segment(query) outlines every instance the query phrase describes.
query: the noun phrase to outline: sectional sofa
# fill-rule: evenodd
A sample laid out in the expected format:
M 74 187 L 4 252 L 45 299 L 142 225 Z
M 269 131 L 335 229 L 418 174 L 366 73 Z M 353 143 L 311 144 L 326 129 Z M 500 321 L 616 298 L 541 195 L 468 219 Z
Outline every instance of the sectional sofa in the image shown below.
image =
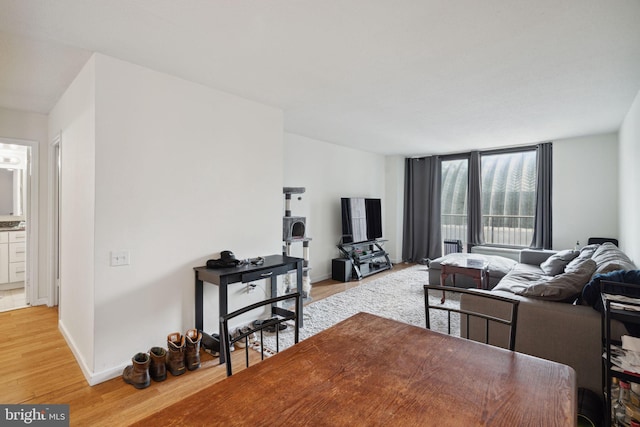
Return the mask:
M 582 290 L 596 275 L 621 270 L 635 270 L 636 266 L 618 247 L 610 243 L 586 246 L 579 251 L 553 251 L 523 250 L 519 252 L 519 259 L 496 283 L 491 291 L 479 290 L 478 293 L 489 292 L 520 300 L 516 338 L 516 351 L 551 360 L 571 366 L 576 370 L 578 387 L 589 388 L 598 394 L 602 394 L 602 377 L 601 314 L 592 307 L 581 303 Z M 493 301 L 472 295 L 462 295 L 461 308 L 499 315 L 506 308 L 497 306 Z M 439 276 L 439 259 L 429 265 L 430 281 Z M 623 325 L 617 322 L 613 327 L 613 333 L 618 336 L 627 332 Z M 472 338 L 481 340 L 485 337 L 473 329 L 469 332 Z M 493 335 L 497 342 L 503 338 Z M 483 256 L 476 254 L 468 254 L 467 256 Z

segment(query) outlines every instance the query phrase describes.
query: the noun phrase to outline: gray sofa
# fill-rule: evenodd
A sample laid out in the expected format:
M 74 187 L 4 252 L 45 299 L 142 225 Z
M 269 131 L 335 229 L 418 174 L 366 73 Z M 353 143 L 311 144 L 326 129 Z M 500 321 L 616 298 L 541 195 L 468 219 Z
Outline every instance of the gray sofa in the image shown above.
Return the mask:
M 636 269 L 634 263 L 619 249 L 610 242 L 600 245 L 589 245 L 578 251 L 549 251 L 521 250 L 519 261 L 502 277 L 491 291 L 476 291 L 494 293 L 520 301 L 516 337 L 516 351 L 569 365 L 576 370 L 578 387 L 589 388 L 598 394 L 602 394 L 602 378 L 601 315 L 593 308 L 575 302 L 583 287 L 597 274 L 620 270 Z M 498 315 L 504 308 L 491 301 L 471 295 L 462 295 L 461 308 Z M 613 333 L 618 336 L 627 332 L 622 324 L 616 322 L 613 326 Z M 470 334 L 473 339 L 483 340 L 485 336 L 471 329 Z M 494 337 L 498 341 L 504 338 Z

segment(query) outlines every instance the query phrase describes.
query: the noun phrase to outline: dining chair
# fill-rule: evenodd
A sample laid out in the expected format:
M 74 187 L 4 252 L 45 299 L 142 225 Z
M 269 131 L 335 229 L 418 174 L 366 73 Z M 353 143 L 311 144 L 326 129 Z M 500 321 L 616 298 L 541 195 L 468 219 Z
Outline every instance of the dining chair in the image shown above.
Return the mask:
M 279 337 L 282 326 L 285 322 L 293 320 L 294 324 L 294 343 L 297 344 L 299 340 L 299 314 L 298 310 L 301 300 L 301 293 L 295 292 L 276 297 L 270 298 L 239 309 L 221 317 L 220 320 L 223 330 L 221 334 L 221 348 L 225 356 L 227 376 L 232 376 L 231 350 L 237 342 L 244 341 L 245 347 L 245 355 L 246 367 L 249 367 L 249 337 L 253 334 L 259 334 L 261 358 L 263 360 L 265 355 L 264 340 L 264 335 L 265 331 L 275 333 L 276 341 L 276 353 L 280 351 Z M 240 332 L 232 337 L 229 333 L 229 325 L 231 321 L 244 314 L 260 308 L 268 309 L 271 316 L 267 319 L 253 322 L 249 327 L 240 329 Z M 280 306 L 284 301 L 293 301 L 293 310 L 287 309 Z
M 434 310 L 444 311 L 447 334 L 452 335 L 452 314 L 459 319 L 459 337 L 470 339 L 488 344 L 506 348 L 512 351 L 515 349 L 515 344 L 517 325 L 518 300 L 476 290 L 436 285 L 424 285 L 426 324 L 427 329 L 432 329 L 432 321 L 431 316 Z M 461 308 L 460 304 L 450 302 L 455 300 L 460 301 L 466 294 L 481 304 L 470 304 L 482 307 L 492 306 L 491 312 Z M 449 304 L 443 304 L 439 295 L 444 291 L 451 295 Z M 429 298 L 429 290 L 434 292 L 433 303 Z M 491 304 L 483 304 L 483 299 Z M 490 330 L 495 334 L 490 336 Z

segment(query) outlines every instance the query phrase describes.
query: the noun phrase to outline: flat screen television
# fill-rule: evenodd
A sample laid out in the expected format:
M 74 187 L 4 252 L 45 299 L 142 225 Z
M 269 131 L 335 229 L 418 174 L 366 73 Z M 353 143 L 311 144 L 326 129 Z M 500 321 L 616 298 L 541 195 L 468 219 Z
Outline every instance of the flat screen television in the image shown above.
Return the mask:
M 374 240 L 382 237 L 381 199 L 371 198 L 341 198 L 342 230 L 342 243 L 353 243 Z

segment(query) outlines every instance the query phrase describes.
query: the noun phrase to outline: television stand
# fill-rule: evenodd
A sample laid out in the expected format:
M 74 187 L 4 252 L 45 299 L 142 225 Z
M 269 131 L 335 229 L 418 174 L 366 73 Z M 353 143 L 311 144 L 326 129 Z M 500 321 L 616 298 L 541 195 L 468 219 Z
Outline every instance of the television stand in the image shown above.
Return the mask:
M 340 251 L 343 258 L 351 261 L 353 274 L 359 281 L 363 278 L 379 272 L 391 269 L 392 265 L 388 254 L 382 247 L 387 240 L 372 240 L 354 243 L 345 243 L 341 242 L 337 246 Z

